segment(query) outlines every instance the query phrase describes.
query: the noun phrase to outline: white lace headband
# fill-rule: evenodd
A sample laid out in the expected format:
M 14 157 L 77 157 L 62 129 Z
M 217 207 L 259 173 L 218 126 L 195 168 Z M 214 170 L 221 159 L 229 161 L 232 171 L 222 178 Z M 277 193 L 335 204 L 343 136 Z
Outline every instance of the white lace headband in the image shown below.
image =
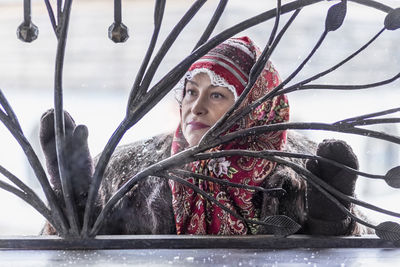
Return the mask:
M 197 68 L 195 69 L 187 72 L 184 76 L 175 87 L 174 89 L 175 93 L 175 96 L 178 102 L 181 103 L 183 99 L 183 92 L 185 85 L 185 81 L 188 80 L 192 80 L 194 76 L 195 76 L 200 73 L 204 73 L 208 75 L 209 76 L 211 85 L 225 87 L 233 93 L 235 100 L 235 102 L 238 98 L 237 92 L 235 87 L 227 82 L 224 78 L 220 76 L 213 71 L 209 69 L 205 68 Z

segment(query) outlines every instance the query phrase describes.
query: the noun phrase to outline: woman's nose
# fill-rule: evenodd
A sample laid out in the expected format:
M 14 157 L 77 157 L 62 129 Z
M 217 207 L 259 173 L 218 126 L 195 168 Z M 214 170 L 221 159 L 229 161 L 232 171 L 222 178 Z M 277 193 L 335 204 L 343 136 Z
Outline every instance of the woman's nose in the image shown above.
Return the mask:
M 192 109 L 192 113 L 196 115 L 203 115 L 207 113 L 207 105 L 206 101 L 207 101 L 205 96 L 200 95 L 193 104 Z

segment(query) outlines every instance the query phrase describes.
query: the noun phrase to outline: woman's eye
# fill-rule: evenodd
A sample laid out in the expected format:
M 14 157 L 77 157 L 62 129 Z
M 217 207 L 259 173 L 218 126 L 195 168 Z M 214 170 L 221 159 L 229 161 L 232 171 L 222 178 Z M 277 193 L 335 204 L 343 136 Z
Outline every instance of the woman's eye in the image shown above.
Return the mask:
M 224 95 L 220 93 L 216 92 L 215 92 L 211 94 L 211 98 L 216 99 L 220 99 L 224 98 Z
M 191 89 L 186 89 L 186 90 L 185 94 L 189 96 L 195 96 L 196 93 L 195 90 Z

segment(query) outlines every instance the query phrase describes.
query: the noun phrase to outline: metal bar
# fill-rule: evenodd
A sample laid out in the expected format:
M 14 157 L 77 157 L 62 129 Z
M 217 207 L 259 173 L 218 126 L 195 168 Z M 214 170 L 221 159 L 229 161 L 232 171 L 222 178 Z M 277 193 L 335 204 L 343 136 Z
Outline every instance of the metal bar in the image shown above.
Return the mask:
M 315 80 L 326 75 L 340 67 L 349 61 L 363 51 L 371 44 L 384 32 L 385 28 L 384 28 L 378 32 L 375 36 L 359 49 L 349 56 L 334 66 L 329 69 L 315 75 L 310 78 L 307 79 L 289 87 L 282 90 L 282 93 L 288 93 L 296 90 L 303 85 Z
M 248 224 L 254 224 L 263 225 L 269 227 L 274 227 L 279 229 L 283 228 L 287 228 L 287 226 L 276 224 L 272 224 L 262 221 L 253 219 L 249 219 L 242 216 L 235 211 L 230 209 L 224 205 L 219 202 L 216 198 L 211 196 L 206 192 L 202 190 L 195 185 L 173 174 L 169 175 L 167 178 L 163 176 L 168 174 L 165 173 L 159 177 L 166 179 L 170 179 L 188 187 L 198 194 L 199 194 L 205 198 L 219 207 L 226 212 Z M 99 232 L 102 225 L 102 221 L 96 220 L 91 233 L 90 236 L 95 236 Z M 293 222 L 293 224 L 297 224 L 296 230 L 291 233 L 292 234 L 299 230 L 301 226 L 296 223 L 288 217 L 285 217 L 289 220 Z M 280 231 L 285 231 L 284 229 Z
M 96 198 L 98 189 L 102 180 L 106 166 L 107 165 L 112 154 L 122 137 L 125 133 L 137 120 L 143 116 L 141 112 L 134 112 L 134 99 L 130 98 L 128 102 L 127 113 L 127 119 L 124 119 L 113 135 L 110 139 L 100 157 L 98 164 L 96 165 L 95 172 L 93 176 L 93 180 L 89 190 L 89 193 L 87 203 L 85 210 L 83 227 L 82 231 L 82 235 L 87 235 L 90 230 L 89 222 L 91 217 L 94 203 L 93 202 Z M 152 77 L 159 64 L 166 53 L 184 27 L 204 4 L 206 0 L 197 0 L 188 11 L 172 31 L 167 38 L 154 59 L 147 73 L 139 90 L 138 95 L 146 92 L 147 87 L 142 84 L 151 82 L 145 80 L 152 78 Z M 134 114 L 138 116 L 132 116 L 131 114 Z
M 104 219 L 106 215 L 113 206 L 138 182 L 146 177 L 175 166 L 179 166 L 186 163 L 194 161 L 194 155 L 198 153 L 221 144 L 226 143 L 236 138 L 242 138 L 246 136 L 264 133 L 268 131 L 276 131 L 290 129 L 298 129 L 302 130 L 309 129 L 315 129 L 340 132 L 348 133 L 378 138 L 400 144 L 400 138 L 383 133 L 353 127 L 350 130 L 349 128 L 339 129 L 339 127 L 333 125 L 322 123 L 281 123 L 255 127 L 250 129 L 242 130 L 219 137 L 215 141 L 203 146 L 196 146 L 182 152 L 162 161 L 152 165 L 140 172 L 130 179 L 110 198 L 97 218 L 95 224 L 100 224 Z
M 122 3 L 121 5 L 122 0 L 114 0 L 114 21 L 118 24 L 120 24 L 122 21 Z
M 30 198 L 26 193 L 21 190 L 18 189 L 13 186 L 6 183 L 0 180 L 0 188 L 6 191 L 15 195 L 31 206 L 36 210 L 46 219 L 53 225 L 55 229 L 61 230 L 58 226 L 58 225 L 54 223 L 51 216 L 50 211 L 46 209 L 35 201 Z
M 325 162 L 342 169 L 349 173 L 369 178 L 376 179 L 380 179 L 385 180 L 385 175 L 379 175 L 371 174 L 359 171 L 348 166 L 330 159 L 318 156 L 317 155 L 303 154 L 291 152 L 272 150 L 265 150 L 263 151 L 253 151 L 255 154 L 256 152 L 261 155 L 265 154 L 274 156 L 294 158 L 303 159 L 308 159 L 320 161 Z M 198 160 L 206 159 L 213 153 L 197 153 L 194 157 Z M 214 153 L 220 153 L 219 151 Z M 214 156 L 209 158 L 215 158 Z M 228 151 L 233 151 L 232 149 Z
M 270 47 L 275 39 L 275 38 L 278 28 L 281 15 L 281 0 L 277 0 L 277 4 L 276 13 L 275 21 L 273 29 L 271 32 L 269 40 L 267 44 L 268 47 Z
M 129 118 L 130 125 L 134 125 L 166 95 L 181 78 L 192 63 L 208 52 L 211 49 L 220 43 L 237 33 L 258 24 L 268 20 L 274 17 L 277 10 L 273 9 L 256 16 L 255 16 L 236 25 L 224 31 L 208 41 L 189 56 L 182 61 L 163 77 L 146 95 L 137 106 L 133 105 L 132 103 L 127 105 L 134 109 L 131 113 L 134 114 Z M 303 0 L 301 1 L 295 1 L 282 6 L 282 14 L 319 2 L 324 0 Z
M 380 212 L 391 216 L 400 218 L 400 213 L 393 212 L 376 206 L 354 198 L 343 193 L 313 174 L 311 177 L 310 176 L 311 172 L 299 165 L 287 160 L 280 158 L 275 157 L 278 156 L 288 157 L 288 153 L 276 151 L 260 151 L 238 150 L 227 150 L 223 151 L 198 154 L 194 156 L 195 160 L 200 160 L 230 156 L 234 156 L 238 155 L 256 158 L 262 158 L 270 160 L 279 163 L 283 164 L 290 167 L 297 172 L 311 178 L 313 182 L 317 183 L 321 187 L 326 190 L 330 193 L 342 199 L 342 200 L 350 202 L 372 210 Z M 313 158 L 315 159 L 327 162 L 332 163 L 323 158 Z M 375 229 L 376 228 L 369 225 L 362 223 L 367 226 Z M 346 208 L 346 213 L 350 212 Z M 332 164 L 337 166 L 341 164 L 339 164 Z M 349 169 L 346 168 L 346 171 L 349 171 Z M 298 155 L 295 156 L 299 159 Z M 333 196 L 329 197 L 330 200 Z
M 339 124 L 349 123 L 350 122 L 362 120 L 369 118 L 386 115 L 398 112 L 400 111 L 400 107 L 396 108 L 395 108 L 382 111 L 373 113 L 367 114 L 360 116 L 354 117 L 339 121 L 334 123 L 334 125 Z
M 63 0 L 57 0 L 57 23 L 59 26 L 62 24 L 62 20 L 63 4 Z
M 184 177 L 192 177 L 195 179 L 208 181 L 236 188 L 240 188 L 249 190 L 262 192 L 269 195 L 273 197 L 278 197 L 284 195 L 287 191 L 281 188 L 273 188 L 269 189 L 258 186 L 251 186 L 244 184 L 240 184 L 208 176 L 179 169 L 172 169 L 174 170 L 170 170 L 166 171 L 175 175 L 181 175 Z
M 268 155 L 268 151 L 262 151 L 265 153 L 260 153 L 257 151 L 235 150 L 228 150 L 230 151 L 225 151 L 209 153 L 205 153 L 198 157 L 196 156 L 194 157 L 198 160 L 204 159 L 215 158 L 226 156 L 238 155 L 251 157 L 264 158 L 288 166 L 298 173 L 303 175 L 302 177 L 308 182 L 309 182 L 315 187 L 331 201 L 336 204 L 338 208 L 349 216 L 356 221 L 366 226 L 375 229 L 377 227 L 359 218 L 353 214 L 338 201 L 333 195 L 337 196 L 343 200 L 348 201 L 354 204 L 396 217 L 400 218 L 400 214 L 386 210 L 370 204 L 348 196 L 344 194 L 327 183 L 306 169 L 299 165 L 284 159 L 278 158 L 272 155 Z
M 0 90 L 0 104 L 3 108 L 7 115 L 13 123 L 17 129 L 21 132 L 22 132 L 22 129 L 17 117 L 15 114 L 15 113 L 10 105 L 7 100 L 1 89 Z
M 293 129 L 300 130 L 321 130 L 354 134 L 358 135 L 371 137 L 388 141 L 393 143 L 400 144 L 400 137 L 394 136 L 384 133 L 371 130 L 357 128 L 355 127 L 347 128 L 349 127 L 338 127 L 338 126 L 325 123 L 278 123 L 267 125 L 254 127 L 249 129 L 241 130 L 217 138 L 213 144 L 209 144 L 206 149 L 213 147 L 220 144 L 226 143 L 236 138 L 259 134 L 267 132 L 285 130 Z
M 35 202 L 39 206 L 41 210 L 47 214 L 46 218 L 50 218 L 50 210 L 48 210 L 46 206 L 33 190 L 24 183 L 17 177 L 10 172 L 2 166 L 0 164 L 0 173 L 2 174 L 9 180 L 22 190 L 25 195 L 31 200 Z M 50 221 L 54 221 L 51 218 Z
M 371 7 L 378 10 L 382 11 L 386 13 L 388 13 L 394 9 L 390 7 L 377 1 L 369 0 L 349 0 L 349 1 L 360 4 L 366 6 Z
M 25 250 L 91 250 L 114 249 L 265 249 L 273 250 L 278 249 L 309 248 L 398 248 L 400 244 L 380 239 L 375 235 L 370 235 L 358 237 L 340 237 L 330 236 L 329 238 L 321 236 L 294 235 L 283 238 L 270 235 L 223 236 L 217 236 L 205 235 L 203 236 L 195 235 L 112 235 L 104 236 L 100 235 L 93 239 L 79 240 L 81 239 L 64 239 L 54 236 L 22 237 L 0 237 L 0 249 Z
M 24 22 L 27 26 L 28 25 L 31 23 L 31 0 L 24 0 Z
M 235 34 L 260 23 L 275 17 L 276 13 L 276 9 L 272 9 L 257 16 L 255 16 L 236 25 L 222 32 L 208 41 L 189 56 L 182 61 L 162 78 L 148 93 L 142 101 L 142 102 L 134 111 L 136 116 L 131 118 L 131 123 L 134 124 L 141 118 L 164 97 L 181 78 L 192 63 L 205 54 L 211 49 L 217 45 Z M 298 9 L 302 7 L 314 4 L 323 0 L 304 0 L 300 1 L 294 1 L 282 6 L 282 14 Z
M 143 95 L 146 93 L 149 86 L 161 62 L 181 32 L 197 13 L 207 0 L 197 0 L 190 8 L 176 25 L 167 37 L 163 44 L 151 63 L 148 70 L 145 75 L 139 89 L 139 95 Z M 127 110 L 127 118 L 132 112 L 132 99 L 129 99 Z
M 23 190 L 25 189 L 20 190 L 0 180 L 0 188 L 11 193 L 15 195 L 24 201 L 31 206 L 36 210 L 47 220 L 52 224 L 54 228 L 62 234 L 62 230 L 59 224 L 55 222 L 54 218 L 52 216 L 50 211 L 35 193 L 31 190 Z M 15 183 L 15 180 L 20 180 L 10 173 L 0 165 L 0 172 L 11 181 Z M 17 186 L 21 188 L 20 185 Z
M 21 147 L 23 151 L 27 157 L 28 161 L 32 168 L 42 188 L 46 198 L 49 203 L 51 210 L 55 220 L 61 225 L 62 231 L 60 234 L 65 236 L 67 232 L 67 223 L 65 219 L 54 192 L 51 188 L 45 172 L 39 160 L 32 147 L 28 141 L 25 137 L 14 124 L 9 117 L 8 118 L 2 110 L 0 113 L 0 119 L 3 123 L 8 129 L 17 141 Z
M 325 39 L 329 31 L 324 31 L 310 53 L 308 55 L 295 70 L 295 71 L 280 84 L 264 96 L 253 102 L 249 105 L 245 107 L 233 117 L 229 118 L 229 120 L 218 132 L 219 136 L 225 132 L 229 129 L 238 121 L 249 113 L 262 103 L 271 98 L 272 95 L 280 90 L 296 76 L 303 68 L 315 53 L 321 45 Z
M 88 237 L 89 232 L 91 229 L 91 219 L 93 216 L 93 209 L 101 182 L 108 163 L 111 157 L 111 156 L 122 137 L 129 127 L 127 121 L 123 120 L 111 137 L 105 147 L 101 154 L 97 164 L 95 170 L 91 184 L 89 188 L 88 197 L 86 203 L 84 215 L 83 225 L 82 227 L 81 236 Z
M 64 9 L 62 15 L 62 22 L 60 32 L 60 36 L 57 47 L 56 62 L 55 70 L 54 101 L 55 111 L 54 115 L 55 129 L 55 134 L 57 157 L 61 183 L 64 200 L 66 207 L 66 213 L 71 229 L 71 235 L 79 235 L 79 225 L 77 212 L 73 197 L 72 185 L 71 184 L 70 170 L 68 169 L 66 157 L 69 157 L 65 153 L 65 127 L 64 122 L 63 99 L 63 88 L 62 83 L 64 59 L 65 55 L 65 49 L 67 38 L 70 14 L 71 10 L 72 0 L 66 0 Z
M 144 74 L 149 62 L 154 50 L 159 34 L 165 9 L 166 0 L 156 0 L 156 3 L 154 13 L 154 28 L 152 38 L 149 46 L 146 53 L 145 58 L 144 58 L 135 80 L 134 84 L 131 90 L 129 98 L 132 101 L 136 101 L 137 97 L 142 97 L 137 95 Z
M 400 73 L 398 73 L 398 74 L 391 78 L 386 80 L 369 84 L 359 85 L 331 85 L 315 84 L 305 85 L 301 86 L 298 90 L 320 89 L 335 90 L 354 90 L 367 89 L 382 86 L 391 83 L 396 80 L 400 78 Z
M 205 30 L 197 43 L 194 48 L 193 51 L 206 42 L 214 30 L 221 17 L 221 16 L 224 11 L 227 4 L 228 0 L 220 0 L 220 1 L 206 29 Z
M 354 126 L 363 126 L 368 125 L 385 124 L 390 123 L 388 124 L 396 123 L 400 123 L 400 118 L 385 118 L 383 119 L 368 119 L 360 121 L 351 122 L 347 123 L 347 125 Z
M 119 188 L 111 197 L 104 206 L 100 213 L 95 220 L 95 224 L 100 226 L 97 227 L 99 230 L 103 222 L 106 216 L 111 209 L 135 184 L 141 180 L 149 176 L 172 167 L 176 167 L 181 165 L 185 162 L 190 162 L 192 158 L 191 156 L 201 151 L 199 148 L 194 147 L 188 149 L 169 158 L 161 161 L 141 171 L 135 175 Z M 89 200 L 88 196 L 87 208 L 89 205 L 93 205 Z M 86 220 L 90 219 L 85 210 L 85 215 L 88 216 Z M 90 197 L 90 191 L 89 194 Z
M 269 59 L 278 44 L 285 33 L 297 16 L 302 9 L 297 9 L 279 33 L 277 37 L 274 41 L 272 45 L 267 45 L 264 49 L 260 57 L 252 68 L 250 72 L 250 76 L 249 81 L 244 90 L 239 98 L 231 108 L 223 115 L 221 119 L 217 121 L 217 123 L 213 126 L 211 128 L 200 141 L 200 145 L 204 142 L 209 142 L 209 139 L 219 135 L 221 132 L 217 132 L 220 127 L 225 124 L 230 117 L 238 108 L 244 100 L 251 89 L 255 83 L 262 70 L 261 65 L 263 69 Z
M 49 15 L 50 21 L 52 25 L 54 32 L 58 38 L 57 28 L 57 24 L 54 13 L 53 9 L 49 1 L 50 0 L 44 0 L 46 7 L 47 10 Z

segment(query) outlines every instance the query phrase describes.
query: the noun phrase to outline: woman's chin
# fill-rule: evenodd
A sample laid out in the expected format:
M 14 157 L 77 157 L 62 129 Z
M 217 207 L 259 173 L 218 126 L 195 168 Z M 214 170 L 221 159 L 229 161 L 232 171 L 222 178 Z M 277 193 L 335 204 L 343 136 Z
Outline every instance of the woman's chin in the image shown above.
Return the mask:
M 196 133 L 195 134 L 191 134 L 187 137 L 185 137 L 187 141 L 188 142 L 190 147 L 192 147 L 198 145 L 200 141 L 204 135 L 207 131 L 208 129 L 205 130 L 200 132 L 200 130 L 196 131 Z

